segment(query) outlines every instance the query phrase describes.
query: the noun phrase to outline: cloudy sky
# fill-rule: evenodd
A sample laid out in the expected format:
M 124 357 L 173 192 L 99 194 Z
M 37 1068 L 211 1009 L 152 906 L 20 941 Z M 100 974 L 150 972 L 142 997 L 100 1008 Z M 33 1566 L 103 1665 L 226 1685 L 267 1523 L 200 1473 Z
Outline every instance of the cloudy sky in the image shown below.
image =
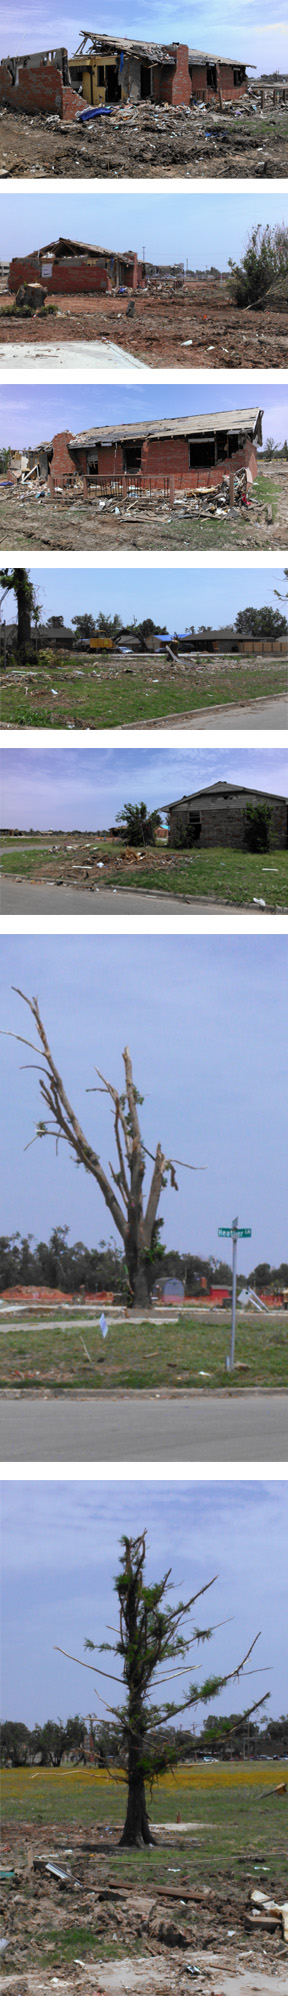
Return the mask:
M 0 444 L 17 448 L 39 443 L 43 439 L 51 439 L 57 432 L 69 429 L 72 434 L 97 425 L 140 422 L 189 414 L 217 412 L 240 408 L 248 409 L 258 407 L 264 408 L 263 437 L 273 436 L 276 442 L 282 442 L 288 434 L 288 398 L 286 385 L 260 383 L 254 375 L 248 384 L 234 374 L 232 384 L 184 385 L 148 384 L 142 387 L 117 387 L 104 384 L 97 386 L 72 384 L 50 385 L 5 385 L 0 388 Z
M 284 796 L 288 796 L 288 758 L 286 749 L 220 749 L 216 744 L 214 749 L 180 749 L 128 748 L 50 749 L 38 748 L 3 749 L 0 753 L 2 822 L 5 827 L 44 829 L 50 828 L 99 830 L 115 822 L 116 814 L 127 800 L 137 803 L 142 796 L 149 809 L 159 808 L 178 796 L 193 792 L 203 785 L 223 780 L 255 785 L 260 790 L 268 789 Z
M 71 568 L 33 568 L 29 571 L 41 609 L 43 622 L 53 614 L 62 614 L 69 626 L 74 615 L 89 610 L 96 620 L 100 611 L 107 610 L 112 617 L 117 612 L 125 624 L 135 617 L 140 620 L 148 614 L 171 632 L 188 629 L 193 621 L 196 630 L 204 621 L 214 628 L 234 622 L 238 612 L 251 603 L 257 608 L 267 604 L 288 614 L 288 593 L 287 580 L 282 570 L 266 564 L 264 568 L 247 569 L 221 566 L 220 556 L 217 569 L 187 568 L 177 562 L 177 567 L 141 568 L 128 566 L 129 558 L 122 552 L 121 567 L 79 568 L 75 562 Z M 15 598 L 11 593 L 3 602 L 2 616 L 8 623 L 14 619 L 16 612 Z M 285 598 L 282 605 L 275 596 L 275 589 Z
M 105 1095 L 85 1092 L 97 1085 L 96 1065 L 119 1087 L 123 1086 L 122 1048 L 130 1044 L 136 1084 L 143 1095 L 142 1126 L 145 1145 L 152 1153 L 159 1138 L 167 1155 L 206 1169 L 200 1172 L 180 1171 L 178 1196 L 168 1186 L 161 1201 L 165 1243 L 205 1256 L 219 1253 L 217 1229 L 238 1212 L 240 1225 L 252 1227 L 252 1240 L 241 1243 L 241 1266 L 247 1274 L 262 1258 L 276 1266 L 287 1256 L 286 1150 L 287 1146 L 287 938 L 279 936 L 129 936 L 100 935 L 79 937 L 6 935 L 1 944 L 2 1027 L 36 1041 L 30 1014 L 10 988 L 17 985 L 29 996 L 36 992 L 48 1036 L 69 1097 L 91 1142 L 108 1170 L 113 1140 L 110 1109 Z M 29 1232 L 46 1241 L 54 1224 L 68 1224 L 71 1238 L 94 1246 L 111 1234 L 111 1222 L 96 1183 L 75 1166 L 63 1142 L 56 1158 L 54 1139 L 30 1144 L 41 1111 L 38 1074 L 31 1055 L 11 1038 L 1 1039 L 3 1160 L 2 1232 Z
M 264 1480 L 257 1482 L 188 1482 L 184 1475 L 180 1481 L 132 1483 L 81 1481 L 3 1483 L 3 1717 L 21 1719 L 29 1725 L 91 1709 L 99 1718 L 106 1715 L 96 1691 L 120 1703 L 116 1685 L 110 1685 L 54 1652 L 57 1644 L 84 1660 L 84 1640 L 87 1635 L 97 1644 L 107 1639 L 107 1625 L 118 1623 L 113 1578 L 119 1567 L 119 1541 L 122 1531 L 135 1536 L 147 1527 L 147 1580 L 155 1581 L 171 1566 L 176 1599 L 188 1597 L 217 1574 L 216 1585 L 195 1611 L 195 1619 L 201 1627 L 226 1621 L 203 1651 L 196 1647 L 194 1676 L 198 1684 L 211 1672 L 225 1674 L 239 1663 L 259 1630 L 260 1638 L 246 1677 L 220 1694 L 218 1712 L 240 1711 L 269 1691 L 271 1717 L 287 1709 L 287 1592 L 284 1581 L 288 1522 L 288 1485 L 282 1482 Z M 121 1675 L 119 1660 L 104 1656 L 100 1666 Z M 164 1698 L 175 1694 L 175 1681 L 161 1690 Z M 192 1680 L 190 1672 L 176 1682 L 181 1687 Z M 193 1628 L 192 1614 L 186 1631 Z
M 280 222 L 288 223 L 288 197 L 284 190 L 247 192 L 229 189 L 211 194 L 211 189 L 192 193 L 189 187 L 180 193 L 171 189 L 171 182 L 160 194 L 145 186 L 145 192 L 125 191 L 122 181 L 118 190 L 114 184 L 103 193 L 88 183 L 84 192 L 68 192 L 63 185 L 46 193 L 38 189 L 29 196 L 9 188 L 1 213 L 1 256 L 3 260 L 29 252 L 64 234 L 100 244 L 112 250 L 135 248 L 141 257 L 144 245 L 147 261 L 188 261 L 189 268 L 203 268 L 215 264 L 222 270 L 226 269 L 231 256 L 236 260 L 242 257 L 246 241 L 255 223 L 273 227 Z
M 111 34 L 124 32 L 135 37 L 169 41 L 176 38 L 197 48 L 255 65 L 258 73 L 287 69 L 287 20 L 283 4 L 277 8 L 277 21 L 273 17 L 272 0 L 242 0 L 240 15 L 237 1 L 217 0 L 197 0 L 191 18 L 191 7 L 183 1 L 176 9 L 175 0 L 165 0 L 165 6 L 156 0 L 145 8 L 143 0 L 126 0 L 125 10 L 118 7 L 115 0 L 109 0 L 97 16 L 97 29 Z M 19 53 L 43 47 L 43 13 L 35 0 L 19 0 L 13 11 L 13 35 L 8 0 L 2 0 L 2 53 Z M 81 22 L 78 0 L 70 0 L 69 7 L 64 1 L 60 12 L 51 9 L 45 17 L 45 47 L 61 43 L 66 45 L 70 53 L 75 52 L 79 43 Z M 92 15 L 92 27 L 96 24 Z

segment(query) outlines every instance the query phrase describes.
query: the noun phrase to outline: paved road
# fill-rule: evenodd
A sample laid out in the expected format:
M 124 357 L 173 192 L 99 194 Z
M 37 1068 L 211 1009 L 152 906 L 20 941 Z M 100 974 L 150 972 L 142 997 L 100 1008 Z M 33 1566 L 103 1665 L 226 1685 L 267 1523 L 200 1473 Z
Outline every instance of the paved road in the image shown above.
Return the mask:
M 141 373 L 145 376 L 150 376 L 151 370 L 134 356 L 127 353 L 111 342 L 89 341 L 71 341 L 40 344 L 30 342 L 20 343 L 12 340 L 4 344 L 0 344 L 0 360 L 2 371 L 17 367 L 17 371 L 20 375 L 25 367 L 25 374 L 30 365 L 32 371 L 36 364 L 38 369 L 45 368 L 45 372 L 64 368 L 71 371 L 78 368 L 83 376 L 86 370 L 95 370 L 107 373 L 115 370 Z
M 244 730 L 254 730 L 288 729 L 288 695 L 283 694 L 274 698 L 252 700 L 244 706 L 233 707 L 229 705 L 212 707 L 176 715 L 170 714 L 166 719 L 125 724 L 129 731 L 140 725 L 146 730 L 175 730 L 184 729 L 190 731 L 217 730 L 226 731 L 231 729 Z
M 107 1461 L 194 1462 L 285 1462 L 288 1454 L 288 1395 L 213 1395 L 202 1400 L 199 1395 L 169 1400 L 135 1393 L 134 1397 L 75 1399 L 5 1399 L 1 1409 L 1 1461 L 83 1461 L 95 1463 Z
M 211 898 L 191 899 L 153 893 L 146 894 L 138 890 L 89 889 L 57 887 L 46 883 L 33 884 L 24 880 L 19 882 L 3 874 L 0 886 L 0 905 L 2 915 L 74 914 L 105 915 L 162 915 L 180 913 L 187 910 L 191 913 L 226 913 L 229 917 L 233 913 L 246 914 L 247 910 L 226 904 Z M 261 914 L 261 909 L 256 910 L 251 908 L 251 912 Z

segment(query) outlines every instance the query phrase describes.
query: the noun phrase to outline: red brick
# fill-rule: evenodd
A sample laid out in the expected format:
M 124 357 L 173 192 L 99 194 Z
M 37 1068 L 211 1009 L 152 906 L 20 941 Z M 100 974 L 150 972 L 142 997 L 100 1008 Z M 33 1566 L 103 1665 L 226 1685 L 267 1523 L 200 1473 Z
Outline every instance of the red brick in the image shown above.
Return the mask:
M 58 113 L 64 121 L 73 119 L 79 107 L 79 97 L 72 87 L 63 84 L 61 70 L 52 62 L 44 63 L 33 69 L 21 65 L 20 59 L 17 84 L 12 84 L 10 68 L 3 61 L 0 65 L 0 104 L 6 101 L 14 110 L 25 111 L 32 115 L 40 110 L 49 114 Z

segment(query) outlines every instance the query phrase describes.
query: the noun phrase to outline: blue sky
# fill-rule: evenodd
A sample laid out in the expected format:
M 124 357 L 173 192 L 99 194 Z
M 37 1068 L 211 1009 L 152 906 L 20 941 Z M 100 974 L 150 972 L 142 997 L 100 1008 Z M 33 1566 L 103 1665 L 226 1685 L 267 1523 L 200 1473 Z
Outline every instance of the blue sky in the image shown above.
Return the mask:
M 288 57 L 287 46 L 287 21 L 283 4 L 277 7 L 277 20 L 273 19 L 271 0 L 242 0 L 240 17 L 236 0 L 223 0 L 220 8 L 218 0 L 197 0 L 191 16 L 191 7 L 184 3 L 177 7 L 174 0 L 165 0 L 165 5 L 158 4 L 145 6 L 136 0 L 126 0 L 125 10 L 117 5 L 115 0 L 110 0 L 97 14 L 97 29 L 112 33 L 124 33 L 135 37 L 169 41 L 175 38 L 197 48 L 256 65 L 258 73 L 273 71 L 277 68 L 286 74 Z M 3 0 L 1 53 L 20 53 L 44 46 L 65 44 L 71 54 L 76 51 L 80 39 L 81 19 L 78 0 L 72 0 L 57 11 L 51 9 L 45 17 L 45 35 L 43 25 L 43 13 L 36 0 L 19 0 L 13 11 L 13 32 L 8 0 Z M 96 25 L 92 12 L 91 27 Z
M 63 234 L 103 245 L 111 250 L 135 248 L 141 256 L 144 244 L 148 261 L 188 261 L 190 267 L 203 268 L 215 264 L 224 271 L 230 257 L 241 259 L 247 238 L 255 224 L 274 226 L 279 223 L 288 223 L 287 193 L 280 189 L 244 193 L 240 190 L 220 192 L 186 190 L 172 191 L 170 182 L 165 192 L 157 193 L 146 185 L 145 192 L 126 192 L 121 182 L 121 193 L 113 187 L 102 193 L 88 185 L 84 192 L 68 192 L 63 182 L 58 189 L 50 188 L 48 194 L 38 190 L 28 195 L 13 189 L 1 197 L 1 259 L 23 255 Z
M 216 744 L 214 749 L 172 749 L 104 748 L 38 748 L 3 749 L 1 760 L 1 812 L 3 825 L 22 828 L 79 828 L 96 830 L 111 825 L 126 800 L 136 802 L 143 797 L 149 809 L 158 808 L 175 798 L 221 779 L 255 785 L 260 790 L 267 789 L 288 796 L 288 758 L 286 749 L 220 749 Z
M 106 1715 L 94 1689 L 94 1676 L 54 1652 L 57 1644 L 84 1660 L 84 1640 L 87 1635 L 97 1644 L 107 1639 L 107 1624 L 118 1624 L 113 1578 L 119 1567 L 119 1541 L 122 1531 L 136 1535 L 147 1526 L 147 1580 L 156 1581 L 171 1566 L 176 1599 L 187 1598 L 215 1574 L 219 1577 L 208 1596 L 195 1609 L 195 1619 L 201 1627 L 228 1620 L 228 1626 L 218 1629 L 209 1645 L 192 1652 L 197 1684 L 214 1671 L 223 1674 L 237 1665 L 260 1630 L 260 1638 L 244 1680 L 222 1692 L 216 1706 L 219 1712 L 239 1712 L 269 1691 L 268 1715 L 279 1715 L 287 1706 L 287 1592 L 284 1581 L 287 1546 L 288 1512 L 288 1485 L 273 1480 L 189 1483 L 184 1477 L 178 1481 L 134 1483 L 79 1481 L 7 1483 L 2 1484 L 3 1528 L 3 1650 L 2 1703 L 3 1717 L 21 1719 L 29 1725 L 77 1712 L 94 1711 L 98 1719 Z M 97 1677 L 101 1695 L 122 1702 L 116 1688 Z M 120 1675 L 120 1659 L 105 1657 L 100 1664 Z M 167 1698 L 175 1693 L 175 1684 L 167 1682 L 161 1694 Z M 190 1682 L 191 1671 L 178 1681 L 180 1688 Z M 186 1627 L 192 1633 L 193 1614 Z
M 241 1244 L 242 1269 L 248 1273 L 262 1258 L 277 1266 L 287 1255 L 286 1153 L 287 1149 L 287 936 L 129 936 L 85 936 L 58 936 L 3 936 L 1 958 L 2 1028 L 31 1037 L 29 1013 L 10 988 L 17 985 L 29 996 L 36 991 L 54 1056 L 88 1139 L 99 1151 L 107 1170 L 111 1153 L 111 1116 L 105 1097 L 85 1092 L 96 1083 L 95 1065 L 122 1086 L 122 1045 L 130 1044 L 136 1083 L 145 1099 L 142 1114 L 144 1142 L 151 1152 L 160 1139 L 167 1154 L 207 1168 L 200 1172 L 180 1171 L 178 1196 L 168 1187 L 161 1200 L 165 1243 L 205 1256 L 218 1254 L 217 1228 L 238 1211 L 242 1226 L 252 1226 L 252 1240 Z M 111 1223 L 98 1188 L 82 1170 L 76 1171 L 64 1144 L 60 1144 L 58 1159 L 50 1139 L 26 1150 L 39 1118 L 39 1079 L 22 1047 L 7 1037 L 1 1040 L 3 1157 L 2 1232 L 32 1232 L 36 1239 L 47 1239 L 54 1224 L 69 1224 L 72 1238 L 94 1245 L 110 1235 Z
M 58 386 L 24 385 L 0 387 L 0 444 L 16 448 L 36 444 L 42 440 L 50 440 L 57 432 L 68 429 L 75 435 L 83 429 L 99 425 L 138 421 L 190 414 L 217 412 L 238 407 L 260 407 L 264 409 L 263 438 L 273 435 L 276 442 L 284 441 L 288 433 L 288 398 L 286 386 L 262 383 L 253 374 L 248 384 L 234 375 L 231 383 L 200 385 L 165 385 L 158 383 L 141 387 L 126 386 L 62 384 Z
M 100 610 L 109 610 L 110 615 L 119 614 L 124 624 L 135 616 L 140 620 L 149 613 L 153 619 L 171 631 L 189 628 L 193 621 L 196 630 L 204 621 L 214 628 L 234 622 L 238 612 L 252 603 L 257 608 L 267 604 L 288 614 L 288 586 L 283 570 L 269 567 L 261 569 L 225 568 L 198 570 L 194 567 L 189 571 L 180 564 L 176 568 L 142 569 L 128 567 L 123 553 L 121 568 L 94 569 L 68 568 L 31 568 L 30 572 L 44 622 L 51 614 L 61 614 L 70 626 L 72 616 L 89 610 L 96 620 Z M 3 603 L 3 616 L 8 624 L 17 615 L 13 592 Z M 282 606 L 275 597 L 275 589 L 285 598 Z

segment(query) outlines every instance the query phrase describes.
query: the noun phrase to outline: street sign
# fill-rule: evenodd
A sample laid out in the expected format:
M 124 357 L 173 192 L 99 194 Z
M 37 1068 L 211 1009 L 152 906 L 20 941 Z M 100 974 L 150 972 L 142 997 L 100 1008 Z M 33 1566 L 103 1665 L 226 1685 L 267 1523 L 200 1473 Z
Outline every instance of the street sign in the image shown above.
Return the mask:
M 232 1306 L 231 1329 L 230 1354 L 226 1359 L 226 1367 L 227 1371 L 232 1371 L 234 1367 L 235 1345 L 236 1317 L 237 1273 L 237 1242 L 238 1238 L 251 1238 L 252 1228 L 242 1228 L 238 1226 L 238 1216 L 236 1216 L 230 1227 L 218 1227 L 218 1237 L 232 1238 L 233 1247 L 232 1254 Z
M 234 1233 L 238 1237 L 251 1237 L 252 1233 L 252 1228 L 225 1227 L 221 1227 L 217 1229 L 218 1233 L 218 1236 L 225 1237 L 233 1237 Z

